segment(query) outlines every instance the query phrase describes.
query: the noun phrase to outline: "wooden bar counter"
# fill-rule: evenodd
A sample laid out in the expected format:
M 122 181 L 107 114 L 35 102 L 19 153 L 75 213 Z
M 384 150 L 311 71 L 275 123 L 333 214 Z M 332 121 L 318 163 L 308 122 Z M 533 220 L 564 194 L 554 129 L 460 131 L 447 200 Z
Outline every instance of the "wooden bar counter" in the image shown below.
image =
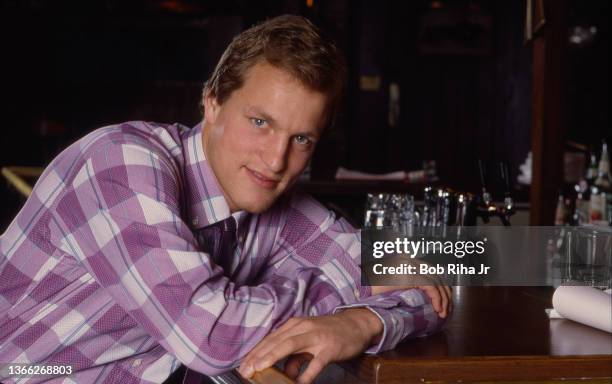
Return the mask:
M 612 383 L 612 335 L 565 319 L 548 319 L 544 308 L 552 308 L 552 287 L 454 287 L 454 313 L 443 332 L 427 338 L 405 341 L 394 350 L 375 356 L 367 356 L 329 368 L 318 383 L 443 383 L 466 382 L 583 382 Z

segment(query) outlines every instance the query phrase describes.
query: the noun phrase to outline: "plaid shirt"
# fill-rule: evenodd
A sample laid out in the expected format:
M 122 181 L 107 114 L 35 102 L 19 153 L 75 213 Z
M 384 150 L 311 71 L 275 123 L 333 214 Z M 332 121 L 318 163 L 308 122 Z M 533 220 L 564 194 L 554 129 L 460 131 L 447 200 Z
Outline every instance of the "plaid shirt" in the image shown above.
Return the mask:
M 390 349 L 407 336 L 423 336 L 438 330 L 442 324 L 423 291 L 413 290 L 370 296 L 370 288 L 360 285 L 360 234 L 345 221 L 339 219 L 307 195 L 297 192 L 285 196 L 264 214 L 231 213 L 203 152 L 201 126 L 190 129 L 183 126 L 133 122 L 98 129 L 64 150 L 44 172 L 22 210 L 0 238 L 0 364 L 15 363 L 70 364 L 76 372 L 73 376 L 53 379 L 53 383 L 161 383 L 182 363 L 205 374 L 216 374 L 232 369 L 267 334 L 291 317 L 328 314 L 349 307 L 365 306 L 375 312 L 384 323 L 384 335 L 368 352 Z M 232 215 L 236 221 L 236 246 L 230 255 L 214 250 L 219 240 L 219 223 Z M 42 379 L 30 378 L 19 382 L 36 382 Z M 3 382 L 14 382 L 2 376 Z

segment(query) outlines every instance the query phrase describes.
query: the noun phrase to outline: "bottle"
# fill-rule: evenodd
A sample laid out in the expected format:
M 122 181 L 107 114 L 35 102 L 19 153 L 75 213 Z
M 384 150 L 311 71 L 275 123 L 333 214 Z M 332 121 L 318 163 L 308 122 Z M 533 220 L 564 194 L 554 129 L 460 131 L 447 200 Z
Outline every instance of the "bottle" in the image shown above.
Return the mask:
M 590 162 L 589 167 L 587 170 L 586 176 L 586 180 L 590 187 L 593 183 L 597 177 L 598 169 L 597 159 L 594 151 L 594 147 L 590 147 L 592 148 L 590 158 Z
M 611 185 L 610 176 L 610 165 L 607 144 L 604 140 L 602 147 L 601 155 L 598 167 L 597 177 L 594 184 L 601 188 L 605 190 L 609 190 Z
M 597 160 L 593 150 L 595 148 L 591 148 L 589 165 L 578 183 L 574 185 L 574 190 L 576 194 L 575 208 L 572 220 L 574 225 L 582 225 L 590 222 L 590 197 L 591 187 L 596 177 L 597 164 Z
M 612 191 L 610 187 L 610 171 L 609 156 L 606 142 L 604 140 L 602 147 L 601 155 L 597 171 L 597 176 L 590 189 L 591 193 L 590 202 L 590 209 L 589 216 L 591 224 L 602 225 L 609 225 L 609 205 L 612 204 Z
M 574 214 L 572 219 L 573 225 L 577 225 L 579 226 L 585 224 L 589 222 L 589 213 L 590 203 L 588 199 L 588 193 L 585 199 L 585 193 L 581 191 L 577 191 Z
M 605 192 L 596 185 L 591 186 L 591 193 L 589 207 L 589 222 L 593 224 L 599 225 L 603 223 L 606 218 L 606 196 Z
M 560 190 L 557 204 L 555 212 L 554 226 L 562 226 L 566 224 L 565 220 L 566 214 L 566 207 L 564 195 L 562 190 Z

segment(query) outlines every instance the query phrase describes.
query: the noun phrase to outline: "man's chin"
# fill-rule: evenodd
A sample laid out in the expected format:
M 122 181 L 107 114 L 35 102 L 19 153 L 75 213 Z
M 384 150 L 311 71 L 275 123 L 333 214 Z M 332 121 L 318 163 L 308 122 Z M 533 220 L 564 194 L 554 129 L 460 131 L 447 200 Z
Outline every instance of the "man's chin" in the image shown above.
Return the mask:
M 262 213 L 270 209 L 277 199 L 278 198 L 273 198 L 267 197 L 269 198 L 246 201 L 242 204 L 240 204 L 241 210 L 245 211 L 249 213 L 256 214 Z

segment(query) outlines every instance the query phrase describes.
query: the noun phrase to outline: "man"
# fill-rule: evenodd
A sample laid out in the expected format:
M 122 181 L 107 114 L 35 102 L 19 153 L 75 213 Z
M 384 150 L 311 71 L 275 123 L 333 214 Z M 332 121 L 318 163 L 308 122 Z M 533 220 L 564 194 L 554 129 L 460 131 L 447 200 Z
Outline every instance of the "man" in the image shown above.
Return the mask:
M 310 383 L 327 363 L 355 356 L 365 350 L 372 353 L 391 348 L 408 336 L 424 336 L 439 329 L 448 310 L 449 290 L 440 286 L 400 291 L 395 287 L 360 287 L 359 233 L 309 197 L 290 188 L 305 167 L 325 126 L 330 124 L 343 88 L 344 66 L 333 45 L 321 38 L 316 28 L 302 17 L 282 16 L 249 29 L 233 39 L 204 89 L 204 122 L 192 129 L 141 122 L 125 123 L 96 130 L 66 149 L 46 168 L 27 203 L 0 239 L 0 362 L 68 366 L 73 374 L 54 377 L 50 382 L 79 383 L 161 383 L 182 364 L 203 374 L 217 374 L 238 367 L 246 378 L 288 356 L 285 371 L 294 378 L 305 360 L 311 360 L 298 380 Z M 3 382 L 12 382 L 3 369 Z

